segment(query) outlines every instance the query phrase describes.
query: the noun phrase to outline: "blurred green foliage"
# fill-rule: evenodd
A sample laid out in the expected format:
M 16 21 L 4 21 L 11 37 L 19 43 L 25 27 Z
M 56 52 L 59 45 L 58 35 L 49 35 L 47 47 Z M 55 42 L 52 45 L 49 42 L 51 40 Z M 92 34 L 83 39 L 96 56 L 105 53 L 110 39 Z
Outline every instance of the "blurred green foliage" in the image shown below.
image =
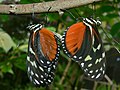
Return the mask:
M 76 23 L 76 21 L 69 13 L 65 12 L 61 17 L 58 13 L 48 13 L 37 14 L 35 15 L 35 19 L 32 19 L 32 15 L 0 15 L 0 90 L 71 90 L 69 89 L 75 90 L 79 90 L 84 87 L 84 88 L 87 88 L 87 86 L 85 87 L 85 81 L 81 79 L 83 75 L 83 72 L 78 65 L 78 64 L 72 61 L 65 77 L 64 81 L 60 85 L 61 78 L 68 63 L 68 57 L 64 54 L 62 50 L 61 49 L 61 54 L 59 59 L 59 63 L 56 71 L 56 75 L 53 84 L 46 88 L 37 88 L 32 85 L 27 77 L 26 68 L 27 45 L 29 36 L 29 32 L 30 31 L 25 28 L 32 22 L 33 23 L 42 23 L 46 22 L 45 19 L 46 14 L 48 19 L 48 23 L 46 26 L 49 30 L 58 32 L 58 33 L 62 35 L 62 34 L 67 27 L 75 23 Z M 95 2 L 95 7 L 93 10 L 93 4 L 91 4 L 68 10 L 77 18 L 79 18 L 79 16 L 88 17 L 95 15 L 95 17 L 99 17 L 101 19 L 102 23 L 101 27 L 102 27 L 108 32 L 107 34 L 112 36 L 114 38 L 119 42 L 120 42 L 120 9 L 119 4 L 120 6 L 120 1 L 118 0 L 107 0 L 96 3 Z M 108 50 L 113 47 L 110 43 L 113 43 L 112 38 L 108 39 L 103 31 L 100 29 L 101 36 L 103 41 L 105 45 L 105 50 Z M 47 1 L 51 1 L 49 0 L 20 0 L 20 2 L 18 3 L 24 4 L 40 2 Z M 96 90 L 110 90 L 111 88 L 108 84 L 108 86 L 100 84 L 97 88 Z M 119 49 L 120 49 L 120 46 L 117 44 L 113 44 Z

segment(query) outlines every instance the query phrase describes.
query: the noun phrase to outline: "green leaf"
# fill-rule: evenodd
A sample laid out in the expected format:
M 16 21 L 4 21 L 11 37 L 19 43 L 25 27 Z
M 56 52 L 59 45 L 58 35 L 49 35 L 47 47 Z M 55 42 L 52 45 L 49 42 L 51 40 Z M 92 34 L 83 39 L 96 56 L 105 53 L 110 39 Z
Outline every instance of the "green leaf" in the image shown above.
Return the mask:
M 17 48 L 20 48 L 18 49 L 24 52 L 27 52 L 28 48 L 28 44 L 23 44 L 25 45 L 21 45 Z
M 18 59 L 15 60 L 14 65 L 18 68 L 25 71 L 26 69 L 26 59 L 27 55 L 25 54 L 21 55 Z
M 55 13 L 50 14 L 52 13 L 50 13 L 46 16 L 50 19 L 48 20 L 52 22 L 59 19 L 59 15 Z
M 0 3 L 4 1 L 5 0 L 0 0 Z
M 5 73 L 8 73 L 6 72 L 13 74 L 14 74 L 13 70 L 12 69 L 12 65 L 10 63 L 6 63 L 8 64 L 5 64 L 1 66 L 0 67 L 1 71 Z
M 15 47 L 16 46 L 11 37 L 5 32 L 0 28 L 0 47 L 4 49 L 5 52 L 8 52 L 11 47 Z
M 1 22 L 2 20 L 4 22 L 9 20 L 9 16 L 7 15 L 0 15 Z
M 111 89 L 109 89 L 104 85 L 100 85 L 99 88 L 98 86 L 96 90 L 107 90 L 105 89 L 109 90 Z
M 107 17 L 111 18 L 110 19 L 119 17 L 120 16 L 116 13 L 117 14 L 113 13 L 115 14 L 109 14 L 105 16 Z
M 49 30 L 55 32 L 56 30 L 56 28 L 54 27 L 45 27 Z
M 102 13 L 107 12 L 111 12 L 115 10 L 115 7 L 107 5 L 103 5 L 105 6 L 102 6 L 98 9 L 96 10 Z
M 118 34 L 118 33 L 120 30 L 120 22 L 117 22 L 117 23 L 113 25 L 110 31 L 113 36 L 117 34 Z

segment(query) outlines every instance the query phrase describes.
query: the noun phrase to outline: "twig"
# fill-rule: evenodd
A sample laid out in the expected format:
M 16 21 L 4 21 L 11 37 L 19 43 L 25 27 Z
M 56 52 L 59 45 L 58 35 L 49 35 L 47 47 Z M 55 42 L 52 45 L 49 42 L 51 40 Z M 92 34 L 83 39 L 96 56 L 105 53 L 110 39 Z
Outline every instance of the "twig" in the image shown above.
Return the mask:
M 113 85 L 113 83 L 111 79 L 105 74 L 105 76 L 104 76 L 106 79 L 110 84 L 111 85 Z
M 96 90 L 98 83 L 95 81 L 94 85 L 93 90 Z
M 110 83 L 101 81 L 97 81 L 97 83 L 107 85 L 111 85 Z M 114 87 L 115 88 L 119 88 L 120 86 L 115 84 L 112 84 Z M 84 79 L 92 81 L 95 81 L 86 77 L 84 77 Z
M 71 59 L 68 59 L 68 63 L 65 69 L 61 79 L 59 83 L 61 85 L 63 82 L 66 76 L 71 63 Z
M 37 13 L 48 12 L 48 10 L 51 6 L 51 10 L 50 8 L 49 12 L 53 12 L 60 11 L 60 9 L 67 9 L 80 6 L 95 2 L 102 1 L 100 0 L 55 0 L 57 1 L 52 1 L 39 3 L 25 4 L 16 4 L 4 5 L 0 5 L 0 14 L 12 14 L 10 13 L 15 14 L 25 14 L 34 13 L 32 12 Z
M 109 82 L 112 87 L 111 86 L 111 90 L 115 90 L 116 86 L 115 88 L 116 84 L 113 84 L 112 80 L 105 74 L 105 77 L 108 82 Z

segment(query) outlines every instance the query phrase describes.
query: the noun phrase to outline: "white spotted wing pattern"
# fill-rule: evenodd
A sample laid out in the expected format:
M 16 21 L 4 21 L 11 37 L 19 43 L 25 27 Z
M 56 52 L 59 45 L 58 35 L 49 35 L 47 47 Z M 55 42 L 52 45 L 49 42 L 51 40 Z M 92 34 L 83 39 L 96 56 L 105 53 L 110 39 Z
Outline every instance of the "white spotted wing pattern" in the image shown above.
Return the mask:
M 80 65 L 85 74 L 86 75 L 91 79 L 97 80 L 101 80 L 104 77 L 106 65 L 105 53 L 103 47 L 102 41 L 100 35 L 98 31 L 97 26 L 101 24 L 102 23 L 98 20 L 95 20 L 91 18 L 83 18 L 83 21 L 78 23 L 74 24 L 67 29 L 64 33 L 62 39 L 62 45 L 63 49 L 66 54 Z
M 29 31 L 31 31 L 28 45 L 28 49 L 27 64 L 27 70 L 28 76 L 30 80 L 34 85 L 39 86 L 47 86 L 52 83 L 52 82 L 54 78 L 55 71 L 58 61 L 59 51 L 59 47 L 56 37 L 53 33 L 48 30 L 44 28 L 43 27 L 41 24 L 36 24 L 38 25 L 32 25 L 27 27 L 31 30 Z

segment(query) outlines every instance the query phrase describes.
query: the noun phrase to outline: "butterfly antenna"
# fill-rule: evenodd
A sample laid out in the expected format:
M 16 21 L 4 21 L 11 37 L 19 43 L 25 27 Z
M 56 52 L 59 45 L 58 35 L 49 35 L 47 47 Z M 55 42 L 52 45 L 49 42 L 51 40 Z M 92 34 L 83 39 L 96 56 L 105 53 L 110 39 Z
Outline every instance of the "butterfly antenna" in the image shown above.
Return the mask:
M 48 14 L 51 8 L 52 8 L 51 6 L 48 10 L 48 11 L 45 18 L 46 24 L 48 24 Z
M 61 11 L 69 13 L 73 18 L 77 21 L 75 16 L 69 11 L 65 9 L 60 9 Z
M 105 30 L 102 27 L 101 28 L 107 37 L 108 39 L 112 39 L 112 41 L 120 46 L 120 43 L 113 38 L 112 35 L 111 35 Z M 114 46 L 115 49 L 120 53 L 120 51 L 118 50 L 118 48 L 112 43 L 113 46 Z M 108 34 L 109 34 L 109 35 Z M 110 35 L 110 36 L 109 35 Z
M 31 20 L 30 24 L 33 24 L 33 22 L 35 18 L 34 7 L 34 3 L 33 5 L 32 8 L 33 6 L 32 11 L 33 11 L 32 14 L 32 22 Z
M 95 0 L 92 4 L 93 13 L 92 17 L 95 18 L 96 9 L 95 2 Z
M 75 8 L 74 10 L 81 19 L 83 19 L 83 18 L 79 13 L 79 11 Z

